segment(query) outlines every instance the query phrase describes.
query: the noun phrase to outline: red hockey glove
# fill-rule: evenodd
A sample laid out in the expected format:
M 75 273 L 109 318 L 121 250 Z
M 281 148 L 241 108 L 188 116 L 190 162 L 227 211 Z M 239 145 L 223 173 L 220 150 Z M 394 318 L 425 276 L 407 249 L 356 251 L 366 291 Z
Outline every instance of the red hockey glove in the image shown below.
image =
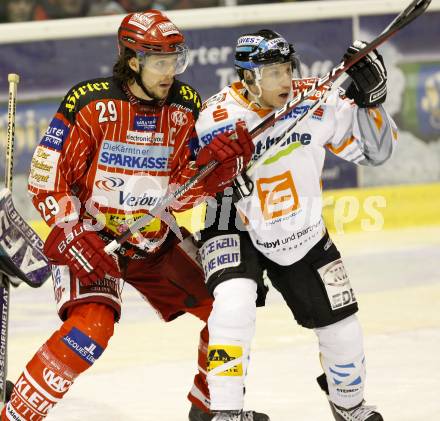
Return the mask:
M 218 134 L 208 145 L 201 150 L 197 158 L 196 163 L 198 167 L 205 165 L 212 160 L 216 160 L 219 164 L 204 180 L 205 191 L 210 194 L 214 194 L 222 191 L 227 187 L 231 185 L 235 177 L 245 169 L 251 158 L 254 151 L 254 145 L 251 137 L 245 125 L 243 124 L 236 124 L 236 131 Z
M 57 264 L 64 264 L 68 266 L 74 276 L 77 277 L 82 285 L 89 285 L 103 279 L 106 274 L 119 279 L 121 275 L 117 262 L 115 258 L 105 253 L 104 248 L 107 244 L 93 231 L 87 231 L 82 222 L 78 222 L 71 230 L 64 229 L 56 226 L 53 228 L 45 242 L 44 249 L 46 256 Z

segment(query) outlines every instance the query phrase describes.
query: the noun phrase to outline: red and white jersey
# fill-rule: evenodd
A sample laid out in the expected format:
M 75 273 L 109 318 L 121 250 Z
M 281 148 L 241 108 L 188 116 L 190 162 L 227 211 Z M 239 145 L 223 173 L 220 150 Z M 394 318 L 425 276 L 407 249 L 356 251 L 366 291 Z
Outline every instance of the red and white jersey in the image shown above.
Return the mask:
M 153 208 L 166 193 L 170 184 L 182 184 L 197 171 L 190 167 L 190 140 L 195 134 L 194 128 L 201 104 L 199 94 L 188 85 L 175 81 L 164 104 L 160 106 L 139 100 L 131 94 L 126 86 L 122 86 L 112 78 L 101 78 L 83 82 L 72 88 L 66 95 L 33 156 L 29 179 L 29 190 L 33 196 L 33 202 L 43 218 L 50 225 L 91 216 L 105 226 L 106 232 L 119 235 L 130 224 Z M 168 230 L 167 224 L 155 218 L 142 232 L 143 238 L 129 240 L 134 244 L 151 247 L 164 237 Z M 195 186 L 187 195 L 181 210 L 192 207 L 194 200 L 202 194 L 200 186 Z
M 327 150 L 346 160 L 362 165 L 378 165 L 384 162 L 391 156 L 397 137 L 397 130 L 395 124 L 382 106 L 362 110 L 338 91 L 331 94 L 322 106 L 282 143 L 282 147 L 259 166 L 251 177 L 254 187 L 251 195 L 237 202 L 237 209 L 246 225 L 255 247 L 270 259 L 281 265 L 289 265 L 301 259 L 323 236 L 326 230 L 322 217 L 322 194 L 321 175 Z M 245 121 L 249 130 L 257 126 L 272 110 L 258 108 L 245 98 L 243 85 L 238 82 L 225 88 L 205 102 L 196 125 L 196 129 L 201 147 L 209 143 L 217 133 L 233 129 L 237 120 Z M 254 159 L 267 150 L 286 130 L 297 116 L 307 111 L 317 97 L 312 97 L 295 108 L 286 116 L 254 139 L 255 148 Z M 315 79 L 293 80 L 293 96 L 308 87 Z

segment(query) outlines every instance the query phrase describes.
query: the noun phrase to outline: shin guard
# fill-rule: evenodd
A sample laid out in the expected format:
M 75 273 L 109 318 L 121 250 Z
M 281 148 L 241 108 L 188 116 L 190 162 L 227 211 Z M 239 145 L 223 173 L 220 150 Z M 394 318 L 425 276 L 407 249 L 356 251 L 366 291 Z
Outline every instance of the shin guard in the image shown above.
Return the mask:
M 257 287 L 255 281 L 245 278 L 234 278 L 218 285 L 214 291 L 214 304 L 208 323 L 210 337 L 208 350 L 207 375 L 211 401 L 211 410 L 221 411 L 226 410 L 242 410 L 244 401 L 244 385 L 249 360 L 250 346 L 255 330 Z
M 207 375 L 207 370 L 206 366 L 208 346 L 208 329 L 206 325 L 200 335 L 200 339 L 198 351 L 198 373 L 194 379 L 194 383 L 191 390 L 188 395 L 188 399 L 196 406 L 205 412 L 209 412 L 210 406 L 210 401 L 209 392 L 206 375 Z
M 79 304 L 72 309 L 67 319 L 63 324 L 36 353 L 26 366 L 15 385 L 10 400 L 3 410 L 1 416 L 1 420 L 28 421 L 39 421 L 44 419 L 52 407 L 63 398 L 78 375 L 91 366 L 97 358 L 101 355 L 113 333 L 114 319 L 114 310 L 105 305 L 92 303 L 90 304 Z
M 324 370 L 328 385 L 329 397 L 332 403 L 344 408 L 351 408 L 357 405 L 363 401 L 366 374 L 362 332 L 360 326 L 358 319 L 354 315 L 332 325 L 322 328 L 314 329 L 319 339 L 321 358 L 321 363 Z

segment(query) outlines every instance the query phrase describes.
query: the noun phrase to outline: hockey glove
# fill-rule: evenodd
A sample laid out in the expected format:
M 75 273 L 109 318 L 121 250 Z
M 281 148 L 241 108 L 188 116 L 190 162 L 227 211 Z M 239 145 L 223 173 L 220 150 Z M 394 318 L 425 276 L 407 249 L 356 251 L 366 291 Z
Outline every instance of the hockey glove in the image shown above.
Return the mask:
M 386 83 L 387 79 L 387 73 L 383 59 L 376 49 L 375 49 L 347 70 L 348 75 L 352 78 L 352 82 L 348 87 L 346 91 L 346 96 L 351 99 L 361 108 L 375 107 L 383 103 L 386 99 L 387 89 Z M 343 58 L 347 59 L 359 51 L 367 45 L 365 42 L 357 40 L 348 49 Z
M 245 169 L 253 154 L 254 146 L 252 139 L 245 125 L 241 124 L 236 124 L 236 131 L 218 134 L 206 147 L 201 149 L 196 161 L 196 165 L 200 167 L 205 165 L 212 160 L 216 160 L 219 164 L 204 180 L 204 188 L 207 193 L 212 194 L 223 191 L 227 187 L 231 185 L 235 177 Z
M 104 250 L 106 243 L 99 237 L 95 231 L 88 231 L 82 222 L 78 222 L 69 230 L 55 226 L 50 233 L 44 244 L 44 251 L 47 257 L 53 262 L 57 264 L 63 264 L 68 266 L 74 277 L 78 278 L 82 285 L 89 285 L 103 279 L 106 274 L 119 279 L 121 275 L 117 262 L 116 257 L 108 255 Z

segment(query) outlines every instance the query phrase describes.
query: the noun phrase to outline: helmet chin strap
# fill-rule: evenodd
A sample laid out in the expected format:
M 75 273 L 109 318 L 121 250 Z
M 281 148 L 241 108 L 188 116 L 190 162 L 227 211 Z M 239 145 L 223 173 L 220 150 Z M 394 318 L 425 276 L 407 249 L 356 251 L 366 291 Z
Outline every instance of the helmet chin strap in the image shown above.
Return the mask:
M 252 85 L 256 87 L 258 92 L 255 94 L 251 92 L 249 85 L 245 79 L 244 78 L 242 82 L 245 88 L 252 96 L 256 98 L 256 101 L 250 101 L 248 108 L 249 108 L 254 104 L 262 108 L 262 106 L 258 99 L 260 99 L 262 95 L 262 91 L 260 83 L 261 78 L 261 74 L 258 68 L 251 71 L 253 72 L 255 77 Z

